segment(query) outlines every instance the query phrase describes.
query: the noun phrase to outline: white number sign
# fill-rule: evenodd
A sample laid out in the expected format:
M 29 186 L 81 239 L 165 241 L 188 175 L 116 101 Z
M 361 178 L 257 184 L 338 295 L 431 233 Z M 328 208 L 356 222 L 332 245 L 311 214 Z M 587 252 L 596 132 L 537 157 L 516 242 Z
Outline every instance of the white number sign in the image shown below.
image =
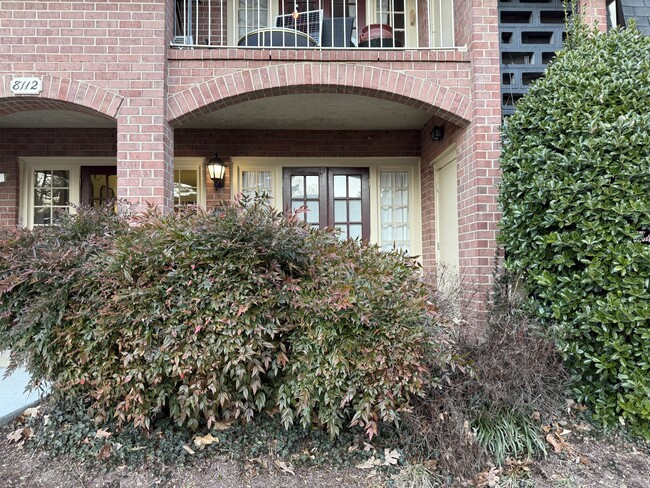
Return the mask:
M 42 92 L 42 81 L 40 78 L 30 77 L 22 77 L 18 78 L 12 78 L 10 81 L 10 90 L 15 94 L 38 94 Z

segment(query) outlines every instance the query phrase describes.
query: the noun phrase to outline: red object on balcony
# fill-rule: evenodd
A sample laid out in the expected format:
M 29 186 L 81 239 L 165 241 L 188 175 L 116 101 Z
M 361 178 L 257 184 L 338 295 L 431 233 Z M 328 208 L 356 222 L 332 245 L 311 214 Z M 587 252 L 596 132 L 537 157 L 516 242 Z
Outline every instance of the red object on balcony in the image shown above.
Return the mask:
M 365 27 L 361 30 L 359 41 L 362 43 L 371 41 L 377 39 L 393 39 L 393 31 L 392 27 L 386 24 L 370 24 Z

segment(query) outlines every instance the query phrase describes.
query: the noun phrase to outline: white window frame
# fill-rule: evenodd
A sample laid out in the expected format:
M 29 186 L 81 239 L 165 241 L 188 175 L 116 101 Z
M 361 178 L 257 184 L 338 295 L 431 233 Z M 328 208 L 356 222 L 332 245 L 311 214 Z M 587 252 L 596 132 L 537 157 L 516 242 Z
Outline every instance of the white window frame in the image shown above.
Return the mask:
M 330 167 L 369 168 L 370 200 L 370 242 L 374 244 L 381 244 L 380 211 L 379 171 L 406 171 L 409 175 L 409 222 L 410 256 L 422 256 L 422 233 L 421 214 L 422 210 L 420 178 L 420 159 L 416 157 L 365 158 L 328 158 L 232 157 L 231 162 L 232 171 L 231 192 L 231 197 L 235 198 L 240 191 L 242 171 L 270 171 L 272 180 L 272 195 L 269 202 L 279 210 L 283 210 L 283 168 L 296 167 Z
M 179 170 L 196 170 L 197 174 L 197 205 L 203 208 L 206 208 L 206 175 L 205 158 L 187 157 L 175 157 L 173 161 L 174 163 L 174 171 Z
M 117 166 L 117 158 L 109 157 L 18 157 L 20 172 L 19 199 L 19 225 L 30 229 L 34 226 L 33 222 L 34 216 L 34 172 L 41 170 L 62 170 L 69 171 L 70 185 L 69 201 L 71 205 L 78 205 L 81 199 L 80 191 L 81 181 L 81 166 Z M 205 158 L 182 157 L 174 159 L 174 169 L 195 169 L 198 173 L 198 202 L 201 207 L 206 208 L 206 193 Z M 70 212 L 75 214 L 75 208 L 71 207 Z
M 237 46 L 240 39 L 239 32 L 238 9 L 238 0 L 234 0 L 231 15 L 228 15 L 228 31 L 230 39 L 230 46 Z M 273 25 L 275 18 L 278 14 L 279 8 L 279 0 L 269 0 L 268 24 L 269 28 L 274 26 Z

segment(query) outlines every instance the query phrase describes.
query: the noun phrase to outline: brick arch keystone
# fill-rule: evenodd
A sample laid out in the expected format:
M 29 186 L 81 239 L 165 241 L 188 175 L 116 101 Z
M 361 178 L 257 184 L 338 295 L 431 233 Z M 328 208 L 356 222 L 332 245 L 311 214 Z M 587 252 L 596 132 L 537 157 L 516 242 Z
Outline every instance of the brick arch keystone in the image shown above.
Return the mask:
M 70 110 L 98 115 L 115 121 L 120 107 L 124 99 L 120 95 L 90 84 L 66 78 L 53 77 L 48 75 L 34 77 L 41 78 L 43 90 L 39 95 L 15 95 L 10 89 L 10 82 L 14 75 L 0 75 L 0 115 L 4 115 L 25 110 Z
M 170 96 L 168 116 L 170 123 L 177 127 L 188 121 L 199 118 L 213 111 L 244 102 L 270 96 L 303 93 L 343 93 L 367 96 L 397 102 L 420 110 L 459 126 L 466 126 L 469 122 L 470 100 L 468 96 L 429 80 L 385 69 L 362 65 L 344 64 L 321 65 L 313 63 L 299 64 L 286 64 L 246 70 L 214 78 Z

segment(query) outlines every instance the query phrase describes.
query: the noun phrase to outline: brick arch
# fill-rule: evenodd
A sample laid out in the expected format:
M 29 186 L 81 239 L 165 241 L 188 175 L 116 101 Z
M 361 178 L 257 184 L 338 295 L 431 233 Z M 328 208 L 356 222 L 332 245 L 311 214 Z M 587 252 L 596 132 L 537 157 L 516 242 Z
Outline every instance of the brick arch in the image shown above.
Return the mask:
M 14 95 L 10 90 L 10 82 L 13 75 L 1 75 L 0 80 L 0 116 L 27 110 L 70 110 L 99 116 L 106 119 L 115 120 L 124 98 L 114 93 L 90 84 L 69 79 L 49 76 L 39 76 L 42 80 L 43 91 L 37 95 Z
M 270 96 L 304 93 L 343 93 L 367 96 L 397 102 L 420 110 L 462 127 L 469 123 L 470 98 L 464 94 L 425 79 L 385 69 L 361 65 L 342 64 L 320 65 L 312 62 L 299 65 L 285 64 L 242 71 L 218 77 L 176 93 L 169 100 L 169 119 L 173 126 L 180 126 L 186 122 L 203 116 L 213 111 L 244 102 Z

